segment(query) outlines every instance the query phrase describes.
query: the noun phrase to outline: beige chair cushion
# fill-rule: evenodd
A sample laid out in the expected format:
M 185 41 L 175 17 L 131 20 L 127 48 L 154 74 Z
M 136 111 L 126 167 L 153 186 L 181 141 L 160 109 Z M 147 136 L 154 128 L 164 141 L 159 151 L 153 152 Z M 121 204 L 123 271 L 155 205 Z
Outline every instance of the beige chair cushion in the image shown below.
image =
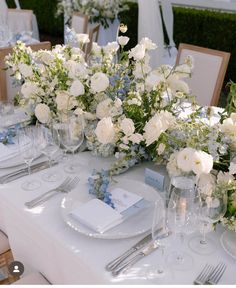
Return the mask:
M 14 285 L 48 285 L 50 284 L 40 273 L 36 272 L 25 276 L 13 283 L 11 284 Z
M 4 233 L 0 231 L 0 254 L 4 253 L 10 249 L 9 243 L 8 239 Z

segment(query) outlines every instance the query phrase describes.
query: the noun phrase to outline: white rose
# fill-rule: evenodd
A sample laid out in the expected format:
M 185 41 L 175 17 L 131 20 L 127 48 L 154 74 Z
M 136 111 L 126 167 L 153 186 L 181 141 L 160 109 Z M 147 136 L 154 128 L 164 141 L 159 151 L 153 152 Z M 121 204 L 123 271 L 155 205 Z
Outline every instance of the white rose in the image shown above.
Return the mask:
M 129 41 L 130 38 L 125 36 L 122 36 L 118 37 L 118 42 L 121 46 L 125 46 Z
M 113 54 L 117 52 L 119 48 L 119 44 L 118 43 L 114 41 L 115 42 L 109 42 L 106 46 L 105 45 L 103 49 L 106 54 Z
M 38 120 L 42 123 L 44 123 L 42 124 L 48 123 L 48 122 L 50 118 L 50 108 L 45 104 L 38 104 L 35 109 L 35 115 Z
M 131 134 L 133 135 L 129 136 L 129 140 L 134 144 L 138 144 L 142 141 L 144 140 L 142 135 L 138 133 L 134 133 L 136 134 Z
M 236 113 L 231 113 L 230 116 L 230 117 L 233 121 L 235 125 L 236 119 Z
M 229 172 L 231 175 L 236 174 L 236 163 L 235 162 L 230 162 L 229 171 Z
M 93 93 L 99 93 L 104 91 L 108 88 L 109 84 L 109 79 L 106 74 L 105 74 L 101 72 L 96 72 L 91 78 L 91 89 Z
M 188 147 L 183 149 L 177 154 L 177 159 L 176 157 L 178 168 L 185 172 L 189 172 L 192 171 L 193 155 L 193 154 L 196 150 Z
M 79 96 L 84 94 L 85 92 L 83 84 L 80 82 L 82 81 L 76 80 L 74 81 L 73 82 L 70 88 L 70 94 L 73 96 Z
M 68 73 L 69 77 L 73 79 L 77 77 L 86 78 L 88 72 L 84 64 L 80 63 L 75 62 L 77 61 L 71 60 L 69 60 L 64 64 L 66 69 L 68 70 Z
M 121 129 L 124 133 L 125 135 L 129 136 L 133 134 L 135 130 L 134 123 L 132 120 L 133 119 L 125 118 L 121 121 L 120 125 Z
M 141 39 L 140 44 L 144 46 L 146 50 L 153 50 L 157 48 L 157 45 L 150 40 L 149 38 L 145 37 Z
M 62 111 L 65 110 L 70 110 L 74 107 L 76 106 L 76 100 L 67 93 L 68 92 L 63 91 L 59 91 L 58 93 L 57 91 L 57 97 L 56 95 L 55 101 L 57 105 L 57 109 Z
M 39 89 L 35 83 L 30 82 L 26 82 L 22 85 L 21 90 L 21 92 L 24 97 L 24 98 L 28 98 L 33 95 L 37 94 L 39 91 Z
M 115 131 L 114 126 L 112 122 L 111 117 L 106 117 L 108 118 L 104 118 L 98 122 L 97 126 L 95 130 L 95 133 L 98 139 L 98 141 L 104 144 L 114 143 L 115 141 Z
M 234 176 L 227 172 L 224 172 L 220 171 L 217 176 L 217 184 L 224 185 L 229 185 L 233 183 L 234 181 Z
M 179 91 L 187 94 L 191 91 L 190 90 L 188 84 L 182 80 L 180 80 L 176 75 L 172 75 L 168 77 L 167 82 L 172 91 L 177 92 Z
M 236 124 L 233 120 L 232 118 L 228 118 L 226 119 L 225 119 L 220 127 L 220 128 L 222 132 L 230 135 L 231 136 L 236 136 Z
M 171 154 L 166 167 L 169 175 L 172 177 L 173 176 L 177 176 L 181 175 L 181 171 L 178 167 L 177 162 L 177 156 L 179 152 L 174 152 L 176 153 Z
M 129 53 L 129 58 L 134 58 L 134 60 L 142 60 L 145 56 L 145 49 L 144 45 L 138 44 L 133 48 L 132 48 L 130 52 Z
M 26 64 L 22 63 L 20 63 L 19 66 L 19 70 L 21 74 L 25 77 L 29 77 L 33 75 L 33 72 L 32 67 Z
M 203 173 L 210 173 L 213 167 L 213 157 L 209 154 L 203 151 L 195 151 L 192 156 L 192 161 L 193 159 L 192 166 L 192 170 L 195 174 L 199 176 Z
M 79 43 L 83 45 L 90 42 L 89 37 L 89 35 L 88 34 L 80 33 L 76 35 L 77 40 Z
M 52 55 L 51 51 L 41 50 L 39 52 L 39 56 L 42 62 L 43 62 L 48 65 L 52 64 L 51 63 L 54 59 L 53 55 Z
M 156 73 L 150 73 L 147 77 L 145 81 L 146 90 L 149 91 L 153 90 L 160 82 L 164 80 L 163 76 L 159 75 Z

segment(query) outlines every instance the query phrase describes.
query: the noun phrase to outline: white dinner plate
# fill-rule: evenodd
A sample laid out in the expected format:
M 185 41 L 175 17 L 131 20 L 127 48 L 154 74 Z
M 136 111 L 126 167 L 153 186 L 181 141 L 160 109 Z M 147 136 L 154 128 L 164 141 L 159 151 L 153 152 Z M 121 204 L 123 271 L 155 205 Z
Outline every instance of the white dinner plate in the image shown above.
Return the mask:
M 115 185 L 111 185 L 111 188 L 119 187 L 143 197 L 150 203 L 149 205 L 138 213 L 126 219 L 120 224 L 109 230 L 103 233 L 98 233 L 83 225 L 78 221 L 73 218 L 70 214 L 71 211 L 79 207 L 79 206 L 93 198 L 90 194 L 89 197 L 84 197 L 79 189 L 73 191 L 63 198 L 61 205 L 61 211 L 63 219 L 70 227 L 78 232 L 87 236 L 95 238 L 110 239 L 117 239 L 128 238 L 136 236 L 145 233 L 151 229 L 153 213 L 155 199 L 156 200 L 161 198 L 156 190 L 150 186 L 142 182 L 131 180 L 119 180 Z
M 226 230 L 221 236 L 220 241 L 222 246 L 226 253 L 227 253 L 232 257 L 235 259 L 236 259 L 236 232 L 228 230 Z

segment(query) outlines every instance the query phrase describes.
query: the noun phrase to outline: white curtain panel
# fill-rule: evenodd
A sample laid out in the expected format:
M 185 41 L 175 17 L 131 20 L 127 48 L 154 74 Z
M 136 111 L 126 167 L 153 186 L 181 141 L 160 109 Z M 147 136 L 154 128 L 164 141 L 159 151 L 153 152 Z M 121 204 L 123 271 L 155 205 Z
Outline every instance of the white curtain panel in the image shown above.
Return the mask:
M 175 47 L 175 44 L 173 38 L 173 32 L 174 18 L 173 13 L 171 0 L 161 0 L 161 2 L 163 18 L 165 26 L 169 40 L 169 44 L 170 46 Z

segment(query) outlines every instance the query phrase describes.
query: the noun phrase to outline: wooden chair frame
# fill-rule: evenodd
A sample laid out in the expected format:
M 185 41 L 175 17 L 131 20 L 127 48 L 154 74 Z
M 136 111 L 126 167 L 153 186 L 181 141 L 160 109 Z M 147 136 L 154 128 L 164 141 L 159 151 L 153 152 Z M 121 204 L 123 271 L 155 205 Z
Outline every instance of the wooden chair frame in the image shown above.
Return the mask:
M 181 64 L 179 63 L 181 54 L 183 50 L 188 50 L 198 52 L 215 56 L 218 56 L 222 58 L 222 61 L 220 67 L 213 94 L 210 103 L 211 106 L 217 106 L 219 99 L 225 75 L 230 57 L 230 53 L 222 51 L 205 48 L 188 44 L 182 43 L 179 44 L 178 52 L 176 60 L 176 65 Z
M 95 42 L 97 42 L 99 34 L 100 24 L 99 24 L 95 26 L 91 28 L 90 27 L 89 34 L 89 38 L 90 42 L 87 44 L 86 51 L 86 60 L 87 58 L 90 53 L 92 49 L 93 41 L 94 43 L 93 38 L 93 37 L 96 32 Z
M 13 47 L 3 47 L 5 48 L 0 48 L 0 100 L 4 101 L 8 99 L 7 94 L 6 74 L 5 65 L 5 57 L 13 52 Z M 50 50 L 51 48 L 51 43 L 47 41 L 45 42 L 41 42 L 29 45 L 26 46 L 30 46 L 33 51 L 37 51 L 41 49 L 45 49 Z
M 83 18 L 84 22 L 83 29 L 82 28 L 82 33 L 85 33 L 86 35 L 88 28 L 89 19 L 88 15 L 83 14 L 79 12 L 73 12 L 72 19 L 72 25 L 73 23 L 73 17 L 78 17 Z M 72 26 L 72 27 L 75 31 L 77 33 L 76 29 Z

